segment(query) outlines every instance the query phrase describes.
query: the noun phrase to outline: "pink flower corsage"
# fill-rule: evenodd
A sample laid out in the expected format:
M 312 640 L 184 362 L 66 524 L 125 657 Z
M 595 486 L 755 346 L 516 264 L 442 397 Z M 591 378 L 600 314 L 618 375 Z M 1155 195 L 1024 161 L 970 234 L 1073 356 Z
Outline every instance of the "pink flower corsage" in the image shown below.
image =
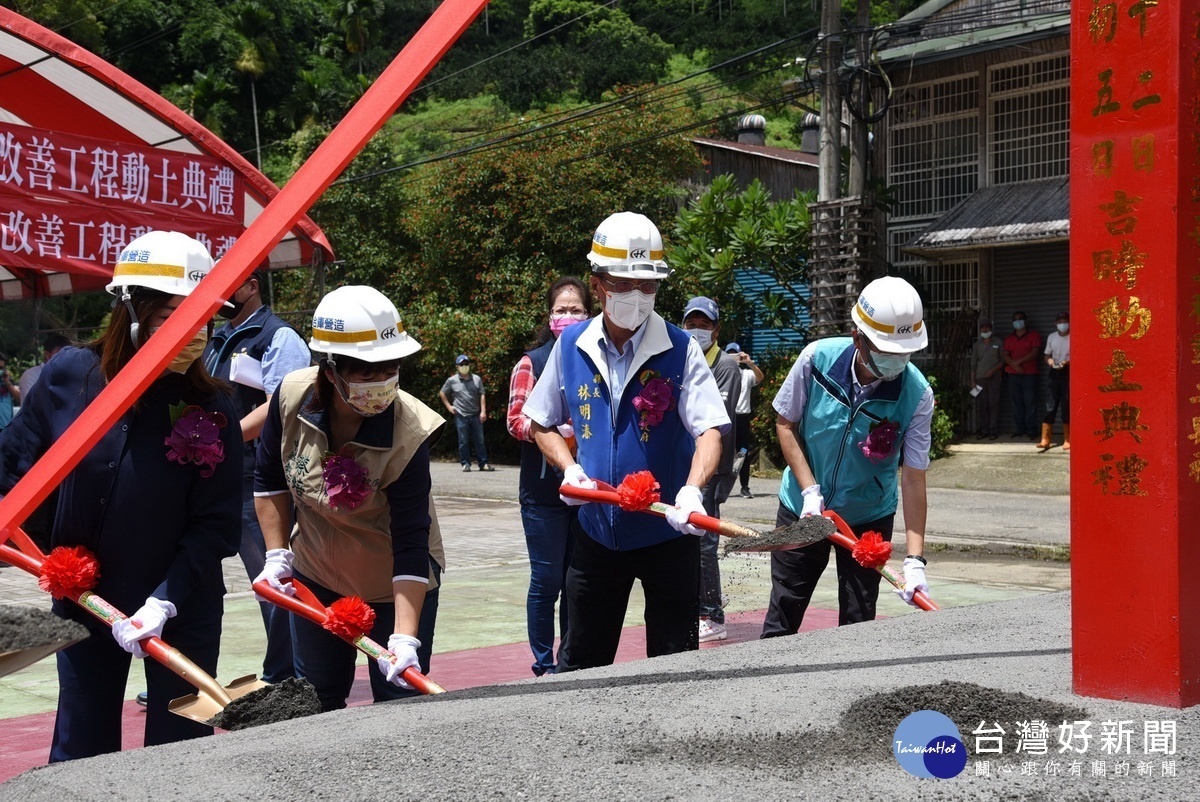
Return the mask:
M 649 441 L 649 428 L 662 422 L 664 415 L 675 408 L 676 402 L 673 393 L 673 386 L 670 379 L 661 377 L 656 371 L 646 370 L 638 376 L 644 387 L 632 402 L 635 408 L 640 414 L 641 441 Z
M 864 455 L 871 461 L 877 463 L 882 461 L 891 455 L 894 449 L 900 427 L 896 421 L 885 420 L 871 424 L 867 438 L 858 444 Z
M 326 494 L 333 509 L 345 508 L 352 509 L 360 505 L 372 491 L 368 479 L 368 470 L 362 467 L 348 456 L 338 454 L 327 456 L 323 464 L 323 476 Z
M 171 408 L 174 425 L 170 435 L 163 441 L 168 447 L 167 458 L 182 465 L 193 463 L 201 466 L 200 477 L 211 477 L 217 464 L 221 463 L 225 456 L 220 431 L 229 422 L 221 412 L 208 412 L 196 405 L 185 406 L 181 404 Z

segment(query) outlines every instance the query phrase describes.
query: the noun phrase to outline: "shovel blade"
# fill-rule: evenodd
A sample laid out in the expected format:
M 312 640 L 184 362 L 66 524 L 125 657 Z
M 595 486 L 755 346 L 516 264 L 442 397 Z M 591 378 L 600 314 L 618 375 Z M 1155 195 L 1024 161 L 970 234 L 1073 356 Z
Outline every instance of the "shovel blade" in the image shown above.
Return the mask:
M 171 701 L 168 707 L 170 712 L 203 724 L 209 721 L 224 709 L 227 703 L 217 698 L 208 691 L 198 690 L 197 693 L 177 698 Z M 260 680 L 254 675 L 247 675 L 232 682 L 224 688 L 231 701 L 252 692 L 270 686 L 265 682 Z
M 811 516 L 754 536 L 730 538 L 725 547 L 725 552 L 759 552 L 793 550 L 803 548 L 825 540 L 828 536 L 836 531 L 836 525 L 822 517 Z
M 78 638 L 72 640 L 55 642 L 17 650 L 0 653 L 0 678 L 22 669 L 51 655 L 58 651 L 84 639 Z

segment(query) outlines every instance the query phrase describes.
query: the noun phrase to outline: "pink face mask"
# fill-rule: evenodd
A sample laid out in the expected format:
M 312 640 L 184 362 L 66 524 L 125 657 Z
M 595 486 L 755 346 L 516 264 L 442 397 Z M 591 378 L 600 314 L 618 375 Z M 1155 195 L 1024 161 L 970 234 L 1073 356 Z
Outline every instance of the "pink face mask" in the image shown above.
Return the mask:
M 557 339 L 568 326 L 588 319 L 588 315 L 581 313 L 573 314 L 551 315 L 549 321 L 549 325 L 553 334 Z

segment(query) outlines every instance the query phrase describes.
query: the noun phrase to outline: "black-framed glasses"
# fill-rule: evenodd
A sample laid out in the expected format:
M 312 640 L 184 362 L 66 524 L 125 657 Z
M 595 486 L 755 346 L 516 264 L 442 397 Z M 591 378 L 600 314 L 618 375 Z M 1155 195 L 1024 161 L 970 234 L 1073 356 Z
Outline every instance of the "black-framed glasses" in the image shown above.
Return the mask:
M 602 278 L 601 282 L 612 292 L 620 294 L 627 293 L 636 290 L 648 295 L 656 294 L 658 287 L 658 281 L 653 279 L 641 280 L 614 280 L 607 278 Z

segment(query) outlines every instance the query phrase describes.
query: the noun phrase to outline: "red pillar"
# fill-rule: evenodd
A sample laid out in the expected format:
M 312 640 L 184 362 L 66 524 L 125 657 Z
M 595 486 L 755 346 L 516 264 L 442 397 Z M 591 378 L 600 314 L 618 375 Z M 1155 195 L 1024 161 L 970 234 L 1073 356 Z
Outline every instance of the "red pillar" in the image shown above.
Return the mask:
M 1200 431 L 1200 151 L 1200 0 L 1099 0 L 1072 3 L 1071 170 L 1072 467 L 1071 476 L 1072 609 L 1074 689 L 1079 694 L 1186 708 L 1200 701 Z

